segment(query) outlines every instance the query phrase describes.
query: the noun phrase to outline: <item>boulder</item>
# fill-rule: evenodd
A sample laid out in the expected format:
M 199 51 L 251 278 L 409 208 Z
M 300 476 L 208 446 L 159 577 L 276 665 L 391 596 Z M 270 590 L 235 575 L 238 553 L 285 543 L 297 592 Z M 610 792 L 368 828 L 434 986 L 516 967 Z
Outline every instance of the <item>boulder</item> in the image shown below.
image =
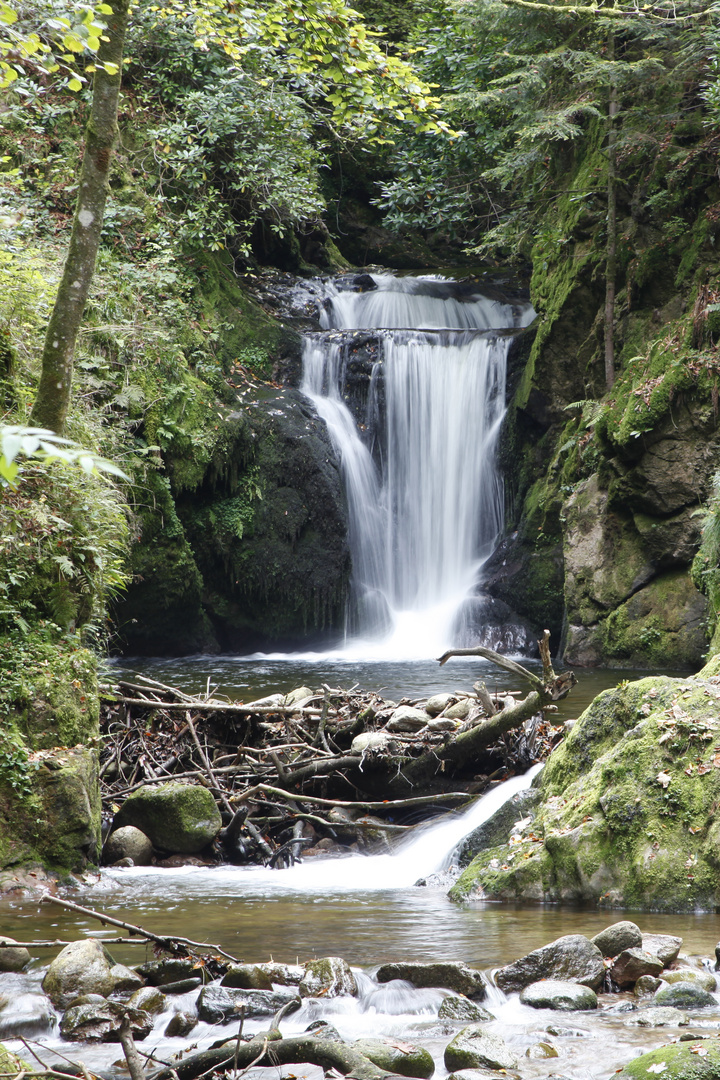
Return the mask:
M 454 704 L 450 705 L 444 710 L 442 715 L 446 718 L 457 720 L 466 720 L 474 703 L 473 699 L 465 697 L 459 700 Z
M 28 950 L 22 946 L 18 946 L 15 940 L 5 935 L 0 937 L 0 973 L 18 972 L 23 970 L 30 961 L 31 956 Z
M 314 693 L 309 687 L 301 686 L 289 692 L 283 699 L 283 706 L 288 707 L 294 705 L 298 705 L 313 697 Z
M 197 1017 L 193 1014 L 182 1011 L 173 1013 L 164 1031 L 165 1038 L 184 1038 L 193 1030 L 197 1023 Z
M 697 1040 L 663 1046 L 640 1056 L 627 1063 L 621 1072 L 615 1074 L 617 1080 L 647 1080 L 651 1077 L 662 1075 L 663 1080 L 716 1080 L 720 1073 L 720 1043 L 713 1040 Z
M 143 788 L 129 796 L 114 819 L 114 830 L 132 824 L 147 835 L 156 849 L 176 854 L 193 854 L 208 846 L 216 837 L 222 825 L 222 819 L 212 795 L 205 787 L 174 782 Z
M 653 996 L 655 992 L 661 985 L 661 979 L 650 976 L 641 976 L 637 981 L 634 988 L 634 992 L 636 997 L 640 998 Z
M 466 1024 L 473 1023 L 488 1022 L 494 1019 L 493 1015 L 477 1003 L 463 996 L 452 996 L 445 997 L 438 1011 L 438 1018 L 442 1020 L 458 1021 Z
M 610 969 L 610 974 L 615 983 L 622 988 L 633 986 L 641 976 L 658 977 L 663 969 L 662 961 L 656 956 L 639 948 L 631 948 L 623 951 L 616 957 Z
M 679 982 L 657 991 L 653 999 L 656 1005 L 673 1007 L 680 1009 L 698 1009 L 717 1006 L 716 998 L 700 986 L 691 982 Z
M 433 1075 L 435 1067 L 432 1055 L 425 1049 L 399 1040 L 379 1039 L 359 1039 L 354 1044 L 354 1049 L 360 1052 L 378 1067 L 391 1073 L 403 1076 L 427 1079 Z
M 377 981 L 383 983 L 395 979 L 401 979 L 409 982 L 417 988 L 444 988 L 477 1000 L 483 1000 L 486 995 L 486 986 L 481 972 L 460 962 L 447 961 L 434 963 L 421 963 L 403 962 L 384 964 L 376 972 Z
M 57 1007 L 65 1007 L 74 998 L 81 994 L 94 993 L 105 996 L 111 993 L 115 987 L 112 971 L 114 965 L 109 955 L 98 940 L 90 938 L 72 943 L 63 948 L 51 963 L 44 977 L 42 984 L 43 989 Z
M 656 1006 L 639 1010 L 623 1023 L 629 1027 L 636 1026 L 652 1028 L 667 1026 L 685 1026 L 690 1022 L 686 1014 L 678 1009 L 671 1007 Z
M 583 984 L 595 989 L 602 984 L 605 972 L 601 951 L 583 935 L 566 935 L 497 971 L 495 975 L 496 984 L 506 992 L 519 990 L 542 979 L 556 979 Z
M 535 807 L 540 799 L 540 792 L 531 788 L 513 796 L 486 821 L 466 835 L 456 849 L 455 853 L 461 866 L 466 866 L 478 853 L 507 842 L 517 822 L 531 816 Z
M 116 993 L 131 992 L 143 987 L 144 983 L 143 979 L 133 970 L 121 964 L 115 964 L 111 967 L 110 976 L 112 983 L 111 993 Z
M 258 965 L 243 964 L 245 965 L 232 965 L 221 979 L 221 985 L 236 988 L 249 989 L 272 990 L 272 980 L 268 972 Z
M 717 990 L 717 981 L 714 975 L 710 972 L 703 969 L 687 968 L 680 968 L 672 971 L 663 971 L 662 976 L 662 980 L 667 984 L 672 985 L 681 982 L 686 982 L 698 985 L 708 992 L 712 993 Z
M 398 706 L 394 711 L 384 730 L 388 732 L 404 732 L 413 733 L 422 729 L 427 723 L 429 718 L 427 713 L 423 710 L 409 706 Z
M 60 1033 L 65 1040 L 80 1041 L 118 1042 L 121 1027 L 126 1016 L 129 1020 L 131 1033 L 136 1040 L 142 1040 L 152 1032 L 153 1022 L 151 1016 L 146 1012 L 130 1008 L 124 1003 L 113 1001 L 105 1001 L 101 1003 L 90 1002 L 73 1005 L 66 1010 L 60 1024 Z
M 650 934 L 643 934 L 642 943 L 642 949 L 657 956 L 666 967 L 673 963 L 678 957 L 683 941 L 681 937 L 668 935 Z
M 594 991 L 588 987 L 578 983 L 553 979 L 548 979 L 535 982 L 523 988 L 520 994 L 520 1001 L 524 1004 L 537 1009 L 551 1009 L 561 1011 L 587 1011 L 596 1009 L 598 1005 L 597 997 Z
M 211 983 L 201 989 L 196 1003 L 198 1018 L 209 1023 L 225 1023 L 239 1018 L 241 1012 L 247 1018 L 271 1016 L 296 996 L 291 994 L 259 990 L 246 990 L 220 986 L 218 983 Z
M 526 1049 L 525 1056 L 531 1060 L 542 1060 L 559 1057 L 557 1049 L 547 1042 L 539 1042 Z
M 102 862 L 106 865 L 113 865 L 127 858 L 132 859 L 132 864 L 140 866 L 151 864 L 154 849 L 152 843 L 146 834 L 134 826 L 129 825 L 116 829 L 108 836 L 102 851 Z
M 303 965 L 292 965 L 270 962 L 255 966 L 260 970 L 264 971 L 274 984 L 289 986 L 299 986 L 305 973 L 305 969 Z
M 137 971 L 151 986 L 165 986 L 179 981 L 183 981 L 196 976 L 198 972 L 193 959 L 177 958 L 170 958 L 156 961 L 150 961 L 138 966 Z
M 450 1071 L 472 1068 L 497 1069 L 499 1070 L 516 1068 L 519 1061 L 501 1037 L 488 1032 L 481 1025 L 470 1025 L 458 1033 L 444 1050 L 444 1065 Z
M 369 750 L 382 750 L 389 746 L 391 740 L 388 734 L 383 730 L 378 732 L 366 732 L 357 736 L 352 740 L 351 747 L 352 753 L 362 753 Z
M 591 940 L 600 950 L 604 957 L 615 957 L 625 950 L 635 948 L 642 948 L 642 933 L 637 925 L 629 921 L 622 921 L 613 924 L 594 936 Z
M 165 994 L 156 987 L 150 986 L 144 986 L 134 992 L 127 1001 L 127 1006 L 153 1014 L 162 1013 L 166 1007 L 167 1002 Z
M 355 977 L 346 961 L 338 957 L 328 957 L 310 961 L 306 966 L 305 973 L 299 987 L 300 996 L 304 998 L 321 996 L 325 998 L 331 998 L 348 995 L 353 996 L 357 995 L 357 985 Z
M 56 1022 L 56 1015 L 48 998 L 40 994 L 19 992 L 0 999 L 0 1040 L 23 1037 L 31 1038 L 51 1032 Z
M 446 709 L 454 700 L 454 695 L 447 693 L 442 693 L 431 696 L 426 702 L 425 707 L 426 713 L 431 717 L 436 717 Z

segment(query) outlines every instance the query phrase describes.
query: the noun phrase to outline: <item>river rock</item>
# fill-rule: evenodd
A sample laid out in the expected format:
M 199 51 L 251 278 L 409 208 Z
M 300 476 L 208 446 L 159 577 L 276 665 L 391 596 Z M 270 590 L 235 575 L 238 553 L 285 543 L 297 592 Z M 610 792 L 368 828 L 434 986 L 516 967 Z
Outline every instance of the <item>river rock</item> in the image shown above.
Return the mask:
M 271 1016 L 296 996 L 291 994 L 259 990 L 246 990 L 221 986 L 217 983 L 211 983 L 201 989 L 196 1003 L 198 1018 L 209 1023 L 224 1023 L 239 1018 L 241 1011 L 246 1018 Z
M 326 1020 L 315 1020 L 304 1030 L 308 1033 L 312 1033 L 314 1038 L 327 1041 L 340 1042 L 345 1042 L 335 1026 Z
M 674 1007 L 681 1009 L 699 1009 L 713 1006 L 717 1006 L 717 1001 L 711 994 L 695 983 L 689 982 L 679 982 L 657 991 L 653 1000 L 657 1005 Z
M 667 1026 L 686 1026 L 689 1022 L 688 1016 L 678 1008 L 658 1006 L 639 1010 L 623 1023 L 629 1027 L 636 1026 L 652 1028 Z
M 676 960 L 680 951 L 683 941 L 681 937 L 668 935 L 648 934 L 643 934 L 642 943 L 642 949 L 658 957 L 665 968 Z
M 71 1006 L 63 1015 L 60 1025 L 60 1032 L 63 1038 L 73 1041 L 117 1042 L 122 1024 L 126 1015 L 129 1019 L 131 1033 L 136 1040 L 142 1040 L 149 1035 L 153 1027 L 152 1017 L 147 1012 L 130 1008 L 125 1003 L 106 1001 L 101 1004 L 93 1002 Z
M 504 1069 L 517 1068 L 518 1060 L 501 1037 L 488 1032 L 481 1025 L 470 1025 L 459 1032 L 444 1050 L 444 1063 L 449 1072 L 469 1068 Z
M 559 1057 L 557 1049 L 547 1042 L 539 1042 L 529 1047 L 526 1051 L 525 1056 L 531 1060 L 541 1060 Z
M 714 975 L 705 969 L 682 968 L 671 971 L 664 971 L 662 974 L 662 980 L 670 985 L 676 984 L 680 982 L 692 983 L 701 987 L 705 990 L 712 993 L 717 990 L 717 981 Z
M 222 825 L 222 819 L 211 793 L 205 787 L 174 782 L 143 788 L 129 796 L 114 819 L 114 830 L 130 824 L 147 834 L 155 848 L 175 854 L 192 854 L 200 851 L 211 843 L 217 835 Z
M 523 988 L 520 994 L 520 1000 L 523 1004 L 539 1009 L 544 1008 L 562 1011 L 582 1010 L 587 1011 L 596 1009 L 598 1005 L 597 997 L 594 991 L 588 987 L 575 982 L 552 979 L 535 982 Z
M 429 718 L 427 713 L 423 710 L 409 706 L 399 706 L 393 713 L 384 730 L 388 732 L 406 732 L 413 733 L 418 731 L 426 725 Z
M 134 992 L 127 1001 L 127 1005 L 138 1010 L 142 1010 L 151 1014 L 155 1014 L 163 1012 L 167 1004 L 167 1000 L 165 994 L 156 987 L 150 986 L 144 986 Z
M 165 986 L 180 981 L 195 977 L 198 973 L 193 960 L 182 958 L 170 958 L 156 961 L 150 961 L 138 966 L 136 970 L 151 986 Z
M 306 966 L 305 974 L 299 985 L 299 995 L 304 998 L 321 996 L 325 998 L 331 998 L 348 995 L 353 996 L 357 995 L 357 983 L 350 967 L 344 959 L 337 957 L 328 957 L 310 961 Z
M 595 989 L 602 984 L 605 970 L 601 951 L 583 935 L 566 935 L 497 971 L 495 977 L 496 984 L 506 992 L 519 990 L 542 979 L 558 979 L 582 984 Z
M 132 865 L 142 866 L 151 864 L 154 850 L 152 843 L 148 836 L 138 828 L 132 825 L 126 825 L 113 831 L 108 837 L 102 850 L 102 861 L 104 865 L 113 865 L 127 858 L 132 859 Z
M 93 938 L 74 942 L 64 947 L 51 963 L 42 983 L 43 989 L 55 1005 L 62 1008 L 69 1004 L 72 999 L 81 994 L 96 993 L 105 996 L 114 990 L 114 980 L 112 974 L 113 963 L 109 955 L 98 940 Z
M 638 978 L 645 976 L 657 977 L 663 970 L 662 961 L 657 957 L 639 948 L 631 948 L 623 951 L 616 957 L 610 969 L 610 974 L 615 983 L 622 988 L 629 987 L 635 984 Z
M 355 1050 L 360 1052 L 378 1067 L 391 1073 L 403 1076 L 427 1079 L 433 1075 L 435 1066 L 432 1056 L 426 1049 L 399 1040 L 379 1039 L 359 1039 L 353 1045 Z
M 366 732 L 357 736 L 352 740 L 351 747 L 352 753 L 362 753 L 369 750 L 381 750 L 387 748 L 391 741 L 389 735 L 382 731 L 377 732 Z
M 642 948 L 642 933 L 637 925 L 630 921 L 620 921 L 606 928 L 590 940 L 596 945 L 604 957 L 615 957 L 625 950 L 635 948 Z
M 165 1037 L 170 1038 L 178 1037 L 179 1038 L 185 1037 L 193 1030 L 197 1023 L 197 1018 L 194 1014 L 182 1011 L 178 1011 L 172 1015 L 164 1031 Z
M 232 965 L 221 979 L 221 985 L 236 988 L 249 989 L 272 990 L 272 980 L 267 972 L 257 965 L 243 964 L 245 965 Z
M 441 716 L 428 720 L 425 730 L 433 733 L 455 731 L 460 727 L 460 721 L 450 718 Z
M 652 996 L 661 985 L 661 979 L 650 976 L 641 976 L 635 984 L 634 991 L 636 997 L 641 998 Z
M 301 686 L 289 692 L 283 700 L 284 707 L 289 707 L 295 705 L 300 706 L 309 699 L 315 696 L 314 692 L 309 687 Z
M 273 984 L 289 986 L 298 986 L 302 980 L 305 973 L 305 967 L 302 965 L 289 965 L 271 962 L 255 966 L 260 970 L 264 971 L 271 980 Z
M 470 1069 L 459 1070 L 448 1075 L 447 1080 L 508 1080 L 512 1078 L 519 1080 L 519 1073 L 505 1069 L 499 1070 L 480 1069 L 468 1068 Z
M 442 693 L 431 696 L 425 704 L 425 711 L 431 717 L 436 717 L 446 709 L 454 700 L 454 695 L 447 693 Z
M 18 946 L 15 940 L 5 935 L 0 937 L 0 973 L 18 972 L 23 970 L 30 961 L 31 957 L 30 952 L 24 947 Z
M 112 981 L 111 993 L 118 993 L 131 992 L 143 987 L 144 982 L 137 972 L 121 964 L 114 964 L 111 968 L 110 973 L 110 977 Z
M 444 710 L 442 715 L 447 718 L 457 720 L 464 720 L 468 717 L 473 700 L 469 698 L 465 697 L 459 700 L 454 704 L 450 705 Z
M 478 853 L 507 842 L 518 822 L 531 815 L 540 798 L 540 793 L 533 788 L 515 794 L 487 820 L 473 830 L 461 841 L 456 850 L 456 855 L 461 866 L 466 866 Z
M 438 1011 L 438 1019 L 457 1021 L 467 1024 L 472 1023 L 488 1022 L 494 1019 L 493 1015 L 477 1003 L 464 996 L 453 996 L 446 996 Z
M 376 972 L 377 981 L 382 983 L 397 979 L 408 981 L 417 988 L 444 988 L 477 1000 L 483 1000 L 486 995 L 486 986 L 481 972 L 460 962 L 447 961 L 434 963 L 421 963 L 403 962 L 384 964 Z
M 56 1021 L 56 1015 L 48 998 L 41 994 L 19 992 L 0 998 L 0 1040 L 21 1037 L 31 1038 L 52 1031 Z
M 634 1059 L 626 1064 L 621 1072 L 615 1074 L 615 1080 L 653 1080 L 661 1075 L 663 1080 L 716 1080 L 720 1073 L 720 1042 L 713 1040 L 697 1040 L 662 1046 Z

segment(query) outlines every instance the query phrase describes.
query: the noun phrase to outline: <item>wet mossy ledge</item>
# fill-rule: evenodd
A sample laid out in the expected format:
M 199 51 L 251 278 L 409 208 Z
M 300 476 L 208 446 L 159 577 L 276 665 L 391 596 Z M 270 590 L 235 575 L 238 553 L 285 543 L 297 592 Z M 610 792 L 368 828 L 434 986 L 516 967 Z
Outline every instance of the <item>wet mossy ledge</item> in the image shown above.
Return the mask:
M 561 745 L 552 753 L 523 808 L 523 820 L 506 826 L 502 843 L 497 830 L 487 829 L 474 849 L 476 854 L 449 893 L 455 901 L 478 899 L 569 902 L 633 909 L 668 911 L 715 910 L 720 906 L 717 806 L 720 795 L 720 757 L 718 753 L 718 703 L 720 699 L 720 657 L 716 657 L 695 676 L 686 678 L 650 677 L 602 692 L 577 721 Z

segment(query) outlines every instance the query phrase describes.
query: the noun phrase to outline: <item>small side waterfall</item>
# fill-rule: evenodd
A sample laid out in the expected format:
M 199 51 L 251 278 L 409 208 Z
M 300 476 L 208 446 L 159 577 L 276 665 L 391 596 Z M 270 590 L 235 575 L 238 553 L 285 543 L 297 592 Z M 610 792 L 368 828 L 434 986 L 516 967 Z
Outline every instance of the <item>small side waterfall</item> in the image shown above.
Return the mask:
M 454 282 L 436 278 L 372 277 L 376 288 L 366 292 L 329 292 L 322 319 L 327 331 L 306 337 L 303 389 L 326 422 L 341 462 L 348 501 L 353 572 L 353 607 L 349 633 L 365 643 L 381 643 L 395 656 L 426 656 L 448 645 L 461 607 L 503 526 L 503 485 L 495 463 L 495 446 L 505 410 L 505 380 L 510 328 L 526 322 L 533 309 L 500 303 Z M 359 330 L 374 330 L 376 356 L 362 395 L 353 402 L 347 376 Z

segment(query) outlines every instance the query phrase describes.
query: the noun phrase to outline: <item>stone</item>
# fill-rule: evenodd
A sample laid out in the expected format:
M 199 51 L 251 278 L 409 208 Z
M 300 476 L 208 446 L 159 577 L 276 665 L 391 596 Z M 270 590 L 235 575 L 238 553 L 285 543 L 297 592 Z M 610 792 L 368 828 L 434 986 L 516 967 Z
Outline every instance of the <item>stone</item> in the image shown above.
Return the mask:
M 99 940 L 90 938 L 72 943 L 64 947 L 51 963 L 42 981 L 42 988 L 56 1007 L 65 1007 L 72 999 L 80 994 L 95 993 L 105 996 L 114 990 L 114 980 L 112 974 L 113 962 Z
M 170 1038 L 176 1037 L 180 1038 L 184 1038 L 193 1030 L 197 1023 L 197 1017 L 193 1014 L 187 1012 L 179 1011 L 172 1014 L 164 1031 L 165 1037 Z
M 657 991 L 653 1000 L 657 1005 L 674 1007 L 681 1009 L 698 1009 L 717 1006 L 717 1001 L 712 995 L 701 987 L 691 982 L 679 982 Z
M 459 730 L 460 721 L 445 717 L 437 717 L 428 720 L 425 731 L 432 732 L 446 732 Z
M 494 1019 L 493 1015 L 481 1006 L 466 997 L 453 995 L 445 997 L 438 1011 L 438 1018 L 442 1020 L 449 1020 L 463 1022 L 464 1024 L 484 1022 L 488 1022 Z
M 532 816 L 533 810 L 540 799 L 540 792 L 532 788 L 513 796 L 486 821 L 465 836 L 456 849 L 456 856 L 460 865 L 465 866 L 480 852 L 507 842 L 517 822 Z
M 31 960 L 31 953 L 24 947 L 18 946 L 15 940 L 5 935 L 0 937 L 0 973 L 21 972 Z
M 130 1030 L 135 1040 L 142 1040 L 152 1032 L 153 1022 L 151 1016 L 146 1012 L 130 1008 L 124 1003 L 113 1001 L 105 1001 L 101 1004 L 92 1002 L 70 1006 L 63 1015 L 60 1025 L 60 1033 L 65 1040 L 77 1041 L 118 1042 L 120 1030 L 126 1015 L 130 1022 Z
M 357 736 L 352 740 L 351 747 L 352 753 L 362 753 L 369 750 L 382 750 L 389 746 L 391 741 L 388 735 L 383 731 L 377 732 L 366 732 Z
M 591 940 L 600 950 L 604 957 L 615 957 L 625 950 L 635 948 L 642 948 L 642 933 L 637 925 L 629 921 L 621 921 L 613 924 L 594 936 Z
M 137 971 L 151 986 L 162 986 L 195 977 L 198 973 L 193 959 L 175 958 L 154 961 L 149 961 L 137 967 Z
M 127 825 L 112 832 L 108 837 L 102 850 L 102 861 L 104 865 L 115 865 L 123 860 L 128 858 L 132 860 L 132 865 L 151 865 L 154 848 L 152 843 L 146 834 L 134 826 Z
M 446 961 L 445 962 L 427 963 L 400 962 L 381 965 L 376 972 L 376 980 L 382 983 L 397 979 L 408 981 L 417 988 L 444 988 L 477 1000 L 483 1000 L 486 995 L 486 986 L 481 972 L 460 962 Z
M 110 977 L 112 981 L 112 986 L 111 993 L 121 993 L 129 991 L 134 991 L 140 988 L 144 985 L 143 979 L 133 970 L 121 964 L 114 964 L 111 968 L 110 973 Z
M 689 1019 L 685 1013 L 678 1009 L 671 1007 L 658 1006 L 640 1009 L 624 1022 L 629 1027 L 636 1026 L 653 1028 L 667 1026 L 685 1026 L 689 1023 Z
M 55 1011 L 47 997 L 41 994 L 20 992 L 11 994 L 6 998 L 0 999 L 0 1040 L 23 1037 L 31 1038 L 51 1032 L 56 1022 Z
M 444 1053 L 444 1063 L 449 1072 L 470 1068 L 503 1069 L 515 1069 L 518 1065 L 518 1059 L 501 1037 L 488 1032 L 481 1025 L 470 1025 L 459 1032 L 446 1047 Z
M 138 1010 L 143 1010 L 149 1013 L 154 1014 L 163 1012 L 167 1003 L 165 994 L 156 987 L 150 986 L 144 986 L 134 992 L 127 1001 L 127 1005 Z
M 615 1074 L 617 1080 L 654 1080 L 656 1076 L 662 1076 L 662 1080 L 716 1080 L 720 1073 L 720 1044 L 715 1040 L 697 1040 L 662 1046 L 638 1057 L 627 1063 L 621 1072 Z
M 288 707 L 302 703 L 315 696 L 313 691 L 309 687 L 301 686 L 289 692 L 285 697 L 283 701 L 284 706 Z
M 529 1060 L 541 1060 L 559 1057 L 557 1049 L 547 1042 L 538 1042 L 527 1049 L 525 1055 Z
M 717 990 L 717 981 L 714 975 L 710 972 L 704 969 L 688 968 L 680 968 L 672 971 L 663 971 L 661 980 L 670 985 L 680 982 L 686 982 L 698 985 L 708 992 L 712 993 Z
M 310 961 L 306 966 L 305 974 L 299 985 L 299 995 L 304 998 L 321 996 L 325 998 L 331 998 L 348 995 L 353 996 L 357 995 L 357 983 L 350 967 L 344 959 L 337 957 L 328 957 Z
M 501 1070 L 477 1069 L 470 1068 L 454 1072 L 448 1075 L 447 1080 L 509 1080 L 510 1077 L 519 1080 L 520 1073 L 504 1069 Z
M 432 1055 L 425 1049 L 399 1040 L 379 1039 L 359 1039 L 353 1045 L 355 1050 L 360 1052 L 378 1067 L 390 1073 L 408 1077 L 422 1078 L 426 1080 L 433 1075 L 435 1067 Z
M 446 709 L 454 700 L 454 695 L 447 693 L 441 693 L 432 696 L 426 701 L 425 710 L 430 717 L 436 717 Z
M 427 723 L 429 718 L 427 713 L 423 710 L 409 706 L 398 706 L 394 711 L 384 730 L 388 732 L 406 732 L 413 733 L 422 729 Z
M 241 1012 L 248 1019 L 255 1017 L 271 1016 L 295 997 L 295 995 L 270 991 L 239 989 L 221 986 L 217 983 L 211 983 L 201 989 L 196 1003 L 198 1018 L 209 1023 L 223 1023 L 239 1019 Z
M 668 966 L 676 960 L 680 951 L 683 941 L 681 937 L 668 935 L 648 934 L 643 934 L 642 945 L 642 949 L 656 956 L 660 959 L 664 967 Z
M 143 788 L 129 796 L 114 819 L 114 829 L 128 825 L 133 825 L 145 833 L 157 849 L 174 854 L 194 854 L 206 847 L 215 839 L 222 825 L 222 819 L 212 795 L 206 788 L 175 782 Z
M 257 965 L 258 969 L 266 972 L 273 984 L 289 986 L 299 986 L 305 973 L 305 969 L 303 965 L 291 965 L 271 962 Z
M 631 948 L 623 951 L 616 957 L 609 970 L 611 976 L 615 983 L 622 988 L 633 986 L 641 976 L 657 977 L 663 970 L 662 961 L 656 956 L 639 948 Z
M 601 951 L 583 935 L 566 935 L 497 971 L 495 975 L 496 984 L 505 992 L 519 990 L 542 979 L 557 979 L 579 983 L 595 989 L 602 984 L 605 970 Z
M 594 991 L 588 987 L 578 983 L 553 979 L 548 979 L 535 982 L 523 988 L 520 994 L 520 1000 L 523 1004 L 539 1009 L 544 1008 L 562 1011 L 569 1011 L 578 1010 L 587 1011 L 597 1009 L 598 1005 L 597 997 Z
M 180 980 L 176 982 L 167 984 L 163 984 L 162 990 L 165 995 L 178 995 L 187 993 L 199 988 L 203 985 L 203 980 L 200 976 L 193 978 Z
M 652 996 L 661 984 L 661 979 L 646 975 L 639 978 L 636 983 L 634 989 L 635 995 L 639 998 Z
M 235 988 L 250 989 L 272 990 L 272 980 L 268 972 L 263 970 L 260 966 L 246 964 L 244 965 L 232 965 L 221 979 L 221 985 Z
M 474 700 L 466 697 L 460 699 L 454 704 L 450 705 L 444 710 L 442 715 L 446 718 L 457 720 L 465 720 L 468 716 Z

